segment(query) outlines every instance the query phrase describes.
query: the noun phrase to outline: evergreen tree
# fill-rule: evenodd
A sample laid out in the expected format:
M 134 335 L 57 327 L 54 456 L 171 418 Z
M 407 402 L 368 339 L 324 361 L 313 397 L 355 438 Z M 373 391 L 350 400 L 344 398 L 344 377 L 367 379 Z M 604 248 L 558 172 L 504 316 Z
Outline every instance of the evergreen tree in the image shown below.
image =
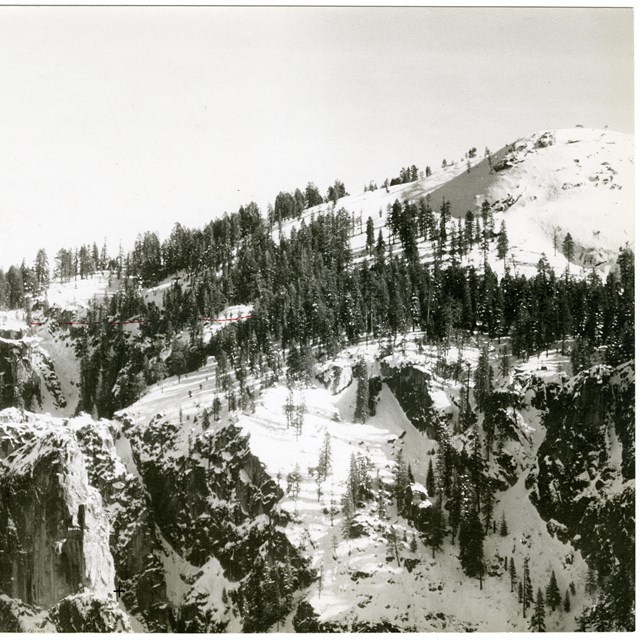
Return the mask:
M 568 613 L 571 609 L 571 602 L 568 588 L 565 593 L 563 604 L 564 611 Z
M 491 388 L 493 377 L 493 370 L 490 363 L 488 344 L 484 344 L 481 351 L 474 377 L 475 388 L 474 389 L 476 402 L 479 410 L 485 411 L 486 402 L 491 392 Z
M 375 240 L 374 231 L 374 224 L 372 218 L 368 217 L 367 221 L 366 232 L 366 243 L 367 251 L 368 255 L 371 255 L 373 250 Z
M 322 203 L 323 201 L 322 197 L 318 189 L 314 183 L 309 182 L 305 189 L 305 198 L 306 206 L 310 208 Z
M 574 255 L 574 242 L 570 233 L 567 233 L 563 241 L 562 245 L 563 253 L 568 262 L 572 262 Z
M 505 538 L 508 534 L 508 530 L 504 512 L 503 510 L 500 528 L 500 536 Z
M 216 395 L 213 400 L 212 406 L 213 416 L 215 421 L 218 422 L 220 419 L 220 413 L 222 406 L 222 404 L 218 396 Z
M 559 607 L 562 601 L 560 592 L 555 575 L 555 571 L 552 571 L 549 583 L 546 589 L 546 603 L 550 606 L 552 611 L 555 611 L 556 607 Z
M 319 478 L 326 480 L 331 468 L 332 459 L 331 444 L 331 438 L 329 435 L 327 430 L 325 429 L 322 447 L 321 448 L 318 466 L 318 474 Z
M 503 260 L 506 269 L 506 257 L 508 252 L 509 246 L 505 222 L 504 219 L 501 221 L 500 230 L 498 235 L 497 248 L 497 252 L 498 258 Z
M 459 542 L 460 548 L 460 559 L 463 570 L 465 574 L 471 577 L 477 577 L 480 581 L 480 587 L 482 590 L 482 580 L 484 573 L 483 546 L 484 536 L 484 531 L 480 520 L 475 501 L 471 495 L 471 493 L 464 482 L 465 490 L 464 488 L 460 526 Z
M 545 615 L 544 600 L 541 588 L 539 588 L 537 592 L 536 600 L 533 614 L 531 619 L 530 630 L 538 632 L 542 632 L 546 631 L 545 620 Z
M 443 512 L 441 502 L 442 501 L 438 500 L 429 508 L 427 523 L 427 542 L 432 550 L 432 557 L 435 558 L 436 551 L 441 549 L 445 533 Z
M 436 485 L 432 459 L 430 457 L 429 464 L 426 479 L 426 487 L 428 495 L 431 499 L 435 496 L 436 492 Z
M 526 612 L 530 605 L 533 601 L 533 588 L 530 576 L 529 565 L 529 558 L 525 558 L 524 562 L 523 577 L 522 585 L 523 585 L 522 599 L 523 609 L 523 617 L 526 617 Z
M 516 581 L 517 577 L 514 560 L 511 556 L 509 563 L 510 590 L 513 592 L 514 585 Z M 523 583 L 520 583 L 520 587 L 521 585 Z M 519 602 L 521 601 L 519 598 Z
M 401 448 L 396 456 L 396 465 L 394 471 L 394 492 L 396 500 L 396 504 L 399 511 L 401 514 L 404 504 L 404 496 L 409 483 L 409 479 L 407 466 L 404 461 Z
M 296 405 L 294 399 L 293 389 L 294 388 L 290 387 L 288 392 L 287 401 L 285 404 L 283 409 L 286 417 L 287 428 L 289 429 L 294 426 L 294 414 Z
M 45 249 L 41 249 L 37 251 L 33 272 L 38 293 L 43 290 L 49 285 L 49 267 L 47 255 Z
M 449 524 L 451 531 L 451 544 L 454 544 L 457 531 L 460 523 L 462 504 L 460 482 L 456 477 L 451 485 L 450 498 L 447 505 L 449 512 Z
M 385 248 L 386 247 L 383 236 L 381 228 L 379 232 L 374 253 L 375 253 L 376 263 L 380 266 L 384 266 Z
M 354 368 L 354 372 L 356 375 L 358 381 L 357 385 L 355 413 L 354 418 L 354 422 L 361 422 L 363 425 L 366 421 L 369 413 L 369 384 L 367 368 L 365 361 L 361 359 Z
M 501 351 L 500 364 L 500 375 L 505 378 L 509 375 L 510 361 L 508 352 L 507 347 L 503 347 Z
M 465 250 L 468 251 L 471 249 L 474 243 L 474 223 L 475 217 L 472 211 L 467 211 L 465 217 L 464 238 L 464 242 Z

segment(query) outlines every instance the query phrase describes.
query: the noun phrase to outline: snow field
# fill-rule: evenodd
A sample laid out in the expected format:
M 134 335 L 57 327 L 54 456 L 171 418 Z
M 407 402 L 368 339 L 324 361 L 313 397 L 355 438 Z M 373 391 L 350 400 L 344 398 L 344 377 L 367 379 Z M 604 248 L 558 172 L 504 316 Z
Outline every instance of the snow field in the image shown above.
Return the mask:
M 108 271 L 103 271 L 83 279 L 78 278 L 63 283 L 52 281 L 47 290 L 46 297 L 50 305 L 75 311 L 81 313 L 87 309 L 91 302 L 95 300 L 102 304 L 105 297 L 109 297 L 118 291 L 120 282 L 115 275 L 111 275 Z

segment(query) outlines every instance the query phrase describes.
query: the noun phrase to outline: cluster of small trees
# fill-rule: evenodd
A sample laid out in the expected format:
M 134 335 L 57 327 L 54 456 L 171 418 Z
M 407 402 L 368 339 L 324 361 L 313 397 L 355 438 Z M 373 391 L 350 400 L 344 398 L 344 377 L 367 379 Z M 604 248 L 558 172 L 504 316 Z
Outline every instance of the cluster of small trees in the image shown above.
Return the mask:
M 359 454 L 352 454 L 350 461 L 349 473 L 342 502 L 343 522 L 343 528 L 344 534 L 348 537 L 353 537 L 359 533 L 356 524 L 355 516 L 358 509 L 362 507 L 365 502 L 373 498 L 373 488 L 371 474 L 372 466 L 370 461 L 365 455 Z
M 290 386 L 288 390 L 288 394 L 287 401 L 284 407 L 284 411 L 286 418 L 287 428 L 292 429 L 297 436 L 301 435 L 304 422 L 304 415 L 306 407 L 304 397 L 299 389 L 296 389 Z
M 418 180 L 419 176 L 418 169 L 415 164 L 405 168 L 404 166 L 401 170 L 398 177 L 394 178 L 389 182 L 389 186 L 393 186 L 398 184 L 402 184 Z
M 549 581 L 544 590 L 540 587 L 535 594 L 530 575 L 529 558 L 525 558 L 523 568 L 522 579 L 518 581 L 517 572 L 512 556 L 508 564 L 508 575 L 510 580 L 512 593 L 517 583 L 517 595 L 518 601 L 522 606 L 522 615 L 526 618 L 529 610 L 531 609 L 530 630 L 540 632 L 546 631 L 546 605 L 553 613 L 557 609 L 569 613 L 571 609 L 571 598 L 570 594 L 575 595 L 575 587 L 572 582 L 566 590 L 564 597 L 562 597 L 554 570 L 552 570 Z M 507 562 L 505 557 L 505 570 L 507 566 Z
M 348 195 L 343 182 L 337 179 L 332 186 L 330 185 L 324 198 L 322 196 L 314 183 L 309 182 L 303 192 L 299 189 L 295 189 L 293 193 L 282 191 L 276 196 L 273 207 L 269 209 L 268 216 L 268 220 L 271 225 L 275 224 L 279 224 L 286 220 L 300 218 L 304 210 L 320 204 L 331 202 L 335 204 L 337 200 Z

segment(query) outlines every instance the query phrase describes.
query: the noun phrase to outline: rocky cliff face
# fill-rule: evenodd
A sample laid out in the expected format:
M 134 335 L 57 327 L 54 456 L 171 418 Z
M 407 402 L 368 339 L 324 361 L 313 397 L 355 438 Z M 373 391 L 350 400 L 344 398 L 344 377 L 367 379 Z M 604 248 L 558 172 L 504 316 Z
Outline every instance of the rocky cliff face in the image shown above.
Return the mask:
M 67 400 L 63 392 L 52 358 L 33 337 L 23 335 L 22 332 L 0 330 L 0 408 L 16 406 L 35 411 L 41 410 L 46 395 L 53 409 L 64 410 L 67 406 Z
M 384 379 L 398 400 L 404 411 L 416 428 L 427 433 L 430 437 L 435 439 L 437 435 L 437 418 L 432 398 L 430 394 L 432 375 L 422 368 L 410 365 L 406 365 L 399 367 L 393 367 L 383 362 L 381 368 Z
M 281 489 L 266 472 L 263 465 L 251 452 L 247 437 L 232 423 L 216 429 L 194 431 L 185 439 L 184 429 L 163 420 L 161 416 L 154 418 L 148 426 L 137 425 L 125 416 L 123 420 L 123 434 L 129 440 L 137 467 L 149 494 L 154 521 L 170 545 L 193 566 L 202 567 L 213 557 L 218 561 L 229 584 L 230 597 L 236 596 L 238 610 L 247 619 L 245 588 L 262 566 L 256 566 L 256 559 L 262 558 L 270 565 L 284 564 L 290 584 L 279 583 L 277 588 L 290 593 L 309 582 L 310 575 L 305 562 L 283 533 L 289 516 L 275 507 L 283 495 Z M 229 613 L 220 612 L 216 622 L 209 617 L 208 624 L 220 629 L 227 626 Z M 265 612 L 261 620 L 262 629 L 270 626 L 270 612 Z
M 606 586 L 607 582 L 618 581 L 617 589 L 620 600 L 632 598 L 634 591 L 632 567 L 635 563 L 635 470 L 634 413 L 635 379 L 633 362 L 615 368 L 599 365 L 581 373 L 564 385 L 556 385 L 539 391 L 536 400 L 544 410 L 547 435 L 538 452 L 537 472 L 533 476 L 531 499 L 545 520 L 561 523 L 558 534 L 564 536 L 585 555 L 601 586 Z M 591 624 L 596 625 L 595 617 L 606 615 L 618 629 L 627 628 L 629 621 L 620 618 L 611 602 L 606 603 L 606 613 L 600 601 L 591 611 Z
M 245 589 L 261 557 L 268 566 L 287 566 L 290 592 L 309 581 L 306 564 L 281 531 L 288 517 L 274 508 L 283 493 L 249 449 L 246 437 L 232 424 L 215 431 L 202 432 L 183 443 L 180 428 L 157 418 L 148 425 L 137 425 L 126 417 L 119 421 L 94 421 L 86 415 L 66 421 L 10 409 L 0 412 L 0 587 L 7 596 L 0 617 L 3 630 L 12 630 L 25 616 L 25 606 L 44 612 L 47 623 L 62 631 L 107 631 L 130 630 L 129 622 L 118 608 L 113 593 L 116 583 L 124 590 L 122 601 L 128 611 L 149 631 L 221 631 L 247 620 Z M 269 615 L 263 615 L 261 624 L 269 625 Z
M 0 537 L 4 542 L 1 584 L 4 592 L 29 604 L 49 607 L 79 588 L 86 587 L 98 593 L 108 593 L 114 582 L 113 565 L 108 545 L 109 526 L 100 495 L 89 483 L 82 453 L 70 430 L 60 430 L 39 423 L 33 416 L 25 414 L 24 418 L 15 410 L 2 412 L 1 434 L 4 451 L 8 452 L 1 468 L 0 482 L 4 489 L 0 503 Z
M 192 412 L 143 413 L 142 406 L 158 411 L 155 401 L 146 400 L 110 420 L 97 421 L 84 414 L 72 419 L 53 418 L 16 409 L 0 411 L 0 592 L 0 628 L 4 630 L 207 632 L 268 630 L 280 621 L 299 631 L 473 630 L 492 627 L 481 611 L 462 618 L 450 606 L 458 596 L 458 586 L 473 600 L 476 588 L 459 572 L 458 545 L 447 528 L 441 551 L 430 551 L 428 518 L 406 511 L 398 531 L 397 498 L 393 499 L 392 458 L 401 448 L 420 483 L 427 477 L 427 463 L 441 461 L 452 477 L 477 454 L 476 428 L 481 429 L 488 462 L 478 472 L 497 498 L 486 528 L 486 580 L 497 595 L 496 609 L 519 611 L 504 568 L 505 557 L 515 557 L 517 565 L 544 546 L 557 545 L 533 578 L 543 584 L 550 561 L 558 565 L 567 586 L 584 572 L 583 556 L 597 569 L 602 588 L 617 580 L 623 593 L 634 593 L 626 567 L 633 566 L 634 524 L 633 366 L 596 367 L 567 381 L 523 371 L 497 383 L 469 425 L 461 411 L 467 376 L 452 376 L 426 354 L 413 359 L 379 355 L 367 367 L 376 388 L 371 414 L 363 425 L 349 423 L 357 393 L 349 357 L 329 363 L 322 378 L 329 390 L 307 400 L 304 434 L 319 433 L 299 445 L 312 452 L 312 466 L 325 431 L 334 428 L 335 455 L 346 464 L 348 457 L 340 448 L 351 431 L 356 452 L 376 443 L 370 457 L 387 480 L 374 479 L 387 506 L 360 504 L 361 536 L 341 541 L 339 500 L 325 501 L 315 487 L 292 499 L 292 478 L 279 475 L 260 448 L 265 442 L 246 423 L 260 423 L 275 438 L 286 438 L 282 405 L 259 405 L 255 414 L 204 420 L 203 407 L 211 406 L 206 372 L 156 393 L 191 400 Z M 601 599 L 594 605 L 589 624 L 598 616 L 616 617 L 615 602 Z M 415 591 L 411 612 L 393 600 L 408 589 Z M 494 530 L 503 510 L 509 515 L 509 539 Z M 349 600 L 344 611 L 326 613 L 335 596 Z M 394 617 L 377 610 L 388 596 L 394 603 Z M 431 508 L 430 496 L 417 484 L 424 510 Z M 379 599 L 369 605 L 372 589 L 382 583 Z M 451 515 L 456 501 L 448 498 L 441 506 Z M 310 483 L 316 469 L 297 469 Z M 527 628 L 518 615 L 509 628 Z M 435 609 L 423 612 L 426 603 L 438 601 Z M 119 602 L 113 592 L 117 585 L 123 590 Z M 319 543 L 321 526 L 326 528 L 326 540 Z M 335 589 L 321 601 L 323 590 Z

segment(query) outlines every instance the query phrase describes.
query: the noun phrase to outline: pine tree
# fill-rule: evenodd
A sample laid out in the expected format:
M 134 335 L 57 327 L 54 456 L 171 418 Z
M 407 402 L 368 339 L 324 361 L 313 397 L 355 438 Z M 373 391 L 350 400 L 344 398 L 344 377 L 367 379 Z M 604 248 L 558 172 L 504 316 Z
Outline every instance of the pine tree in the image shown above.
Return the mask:
M 296 437 L 301 436 L 304 422 L 304 415 L 306 408 L 304 397 L 301 397 L 298 404 L 295 408 L 294 417 L 294 426 Z
M 395 460 L 396 464 L 394 472 L 394 490 L 396 501 L 396 506 L 401 514 L 404 504 L 404 498 L 405 492 L 409 484 L 408 470 L 402 455 L 402 450 L 399 450 Z
M 534 613 L 531 619 L 530 630 L 538 632 L 542 632 L 546 631 L 545 620 L 545 615 L 544 600 L 542 591 L 539 587 L 537 594 L 534 610 Z
M 509 563 L 509 571 L 511 592 L 513 592 L 515 581 L 516 583 L 517 576 L 514 562 L 513 557 L 511 557 Z M 521 601 L 519 598 L 519 602 Z
M 460 523 L 461 511 L 461 502 L 460 483 L 455 477 L 452 486 L 451 484 L 450 497 L 448 502 L 449 518 L 449 524 L 451 531 L 451 544 L 454 544 L 457 530 Z
M 222 406 L 222 404 L 218 396 L 216 395 L 213 400 L 212 405 L 213 416 L 215 421 L 218 422 L 220 419 L 220 413 Z
M 355 506 L 352 494 L 350 490 L 347 490 L 343 496 L 342 501 L 343 523 L 343 532 L 346 537 L 349 538 L 353 536 L 353 529 L 355 510 Z
M 441 502 L 439 499 L 437 502 L 430 507 L 427 524 L 427 542 L 432 550 L 432 557 L 435 558 L 436 551 L 441 549 L 444 538 L 445 531 L 444 526 L 444 520 Z
M 374 253 L 375 255 L 377 265 L 384 265 L 385 255 L 385 249 L 386 247 L 382 232 L 380 228 L 378 236 Z
M 325 428 L 323 443 L 321 448 L 318 466 L 318 474 L 319 478 L 326 480 L 327 477 L 331 468 L 332 457 L 331 446 L 331 438 L 329 435 L 327 430 Z
M 505 538 L 508 534 L 508 530 L 504 512 L 503 510 L 500 528 L 500 536 Z
M 501 351 L 500 364 L 500 375 L 505 378 L 509 375 L 510 362 L 509 355 L 507 347 L 503 347 Z
M 477 367 L 474 374 L 474 392 L 477 405 L 480 411 L 484 411 L 486 403 L 492 389 L 493 371 L 490 362 L 488 344 L 484 344 L 481 351 Z
M 429 464 L 426 479 L 426 487 L 428 495 L 431 499 L 435 496 L 436 492 L 436 485 L 432 459 L 430 457 Z
M 369 413 L 369 383 L 366 363 L 362 358 L 354 368 L 358 380 L 356 396 L 356 404 L 354 418 L 354 422 L 361 422 L 363 425 L 366 421 Z
M 529 559 L 525 558 L 524 562 L 523 579 L 522 583 L 523 587 L 522 603 L 523 605 L 523 617 L 526 617 L 526 612 L 530 605 L 533 601 L 533 589 L 530 576 L 529 565 Z
M 568 613 L 571 609 L 571 602 L 568 588 L 565 593 L 564 601 L 563 603 L 564 611 Z
M 555 571 L 552 571 L 549 583 L 546 589 L 546 603 L 550 606 L 552 611 L 555 611 L 556 607 L 560 606 L 562 601 L 560 592 L 555 575 Z
M 372 218 L 368 217 L 367 221 L 366 232 L 366 243 L 367 251 L 368 255 L 371 255 L 373 250 L 375 240 L 374 231 L 374 224 Z
M 473 498 L 469 487 L 465 482 L 463 488 L 462 509 L 459 538 L 460 552 L 460 560 L 464 573 L 471 577 L 477 577 L 480 581 L 480 587 L 482 590 L 482 580 L 484 573 L 483 548 L 484 532 L 477 509 L 476 502 Z
M 396 525 L 392 524 L 389 529 L 387 547 L 389 555 L 395 557 L 399 567 L 401 563 L 398 550 L 398 534 L 396 530 Z
M 461 234 L 462 245 L 465 253 L 471 250 L 473 244 L 474 238 L 473 231 L 474 233 L 474 215 L 471 211 L 467 211 L 465 215 L 464 234 Z
M 574 255 L 574 242 L 570 233 L 567 233 L 563 241 L 562 245 L 563 253 L 568 262 L 572 262 Z
M 498 235 L 497 246 L 497 252 L 498 258 L 503 260 L 506 269 L 506 258 L 508 251 L 509 246 L 505 222 L 504 219 L 501 221 L 500 230 Z

